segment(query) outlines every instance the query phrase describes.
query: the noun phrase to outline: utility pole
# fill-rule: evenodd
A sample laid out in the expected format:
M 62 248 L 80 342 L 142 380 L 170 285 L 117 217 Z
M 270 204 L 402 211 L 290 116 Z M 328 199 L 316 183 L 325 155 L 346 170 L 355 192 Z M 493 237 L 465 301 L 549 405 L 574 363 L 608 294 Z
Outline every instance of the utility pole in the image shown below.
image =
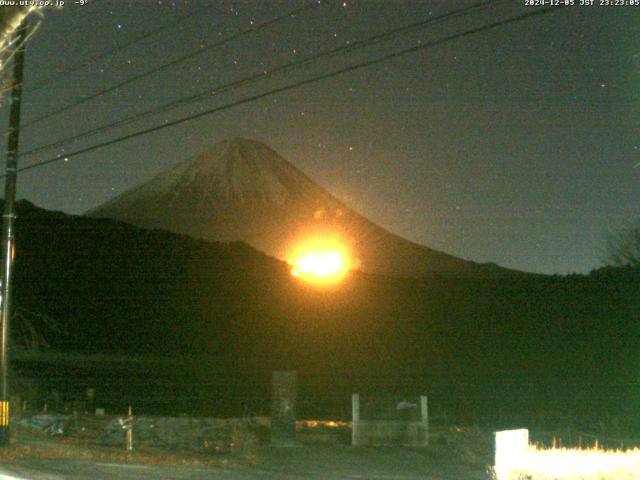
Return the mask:
M 0 349 L 0 446 L 8 446 L 10 442 L 10 412 L 8 376 L 9 364 L 9 344 L 13 263 L 15 250 L 14 243 L 15 200 L 17 176 L 17 159 L 19 135 L 20 115 L 24 60 L 24 51 L 26 40 L 26 21 L 24 20 L 15 35 L 15 45 L 17 49 L 14 58 L 7 148 L 6 172 L 2 240 L 2 259 L 0 313 L 1 330 Z

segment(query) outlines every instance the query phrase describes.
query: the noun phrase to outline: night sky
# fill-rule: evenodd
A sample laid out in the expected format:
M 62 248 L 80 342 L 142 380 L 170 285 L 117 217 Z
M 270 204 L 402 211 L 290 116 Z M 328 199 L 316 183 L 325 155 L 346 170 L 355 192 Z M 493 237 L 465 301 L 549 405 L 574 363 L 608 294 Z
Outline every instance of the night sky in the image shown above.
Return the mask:
M 640 220 L 640 6 L 573 6 L 461 38 L 104 148 L 19 174 L 18 196 L 45 208 L 79 214 L 220 141 L 239 136 L 263 141 L 348 205 L 396 234 L 459 257 L 528 271 L 550 273 L 587 272 L 601 265 L 607 236 Z M 20 147 L 23 152 L 122 118 L 382 32 L 475 3 L 459 1 L 234 2 L 226 1 L 90 1 L 82 7 L 69 0 L 62 10 L 45 10 L 43 21 L 27 47 L 22 118 L 23 124 L 147 70 L 201 49 L 201 54 L 22 130 Z M 65 146 L 19 159 L 22 167 L 113 138 L 318 75 L 533 10 L 522 1 L 505 2 L 365 48 L 357 49 L 165 112 Z M 214 49 L 208 45 L 308 4 L 312 8 Z M 165 25 L 165 29 L 71 74 L 55 75 Z M 6 97 L 2 115 L 4 129 L 8 112 Z

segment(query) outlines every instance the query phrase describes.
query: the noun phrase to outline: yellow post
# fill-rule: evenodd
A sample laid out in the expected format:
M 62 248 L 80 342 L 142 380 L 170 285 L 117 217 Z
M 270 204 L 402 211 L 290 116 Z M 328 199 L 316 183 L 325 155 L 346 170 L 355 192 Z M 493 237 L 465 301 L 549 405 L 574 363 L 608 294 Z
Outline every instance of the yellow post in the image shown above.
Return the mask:
M 0 401 L 0 427 L 8 427 L 9 425 L 9 401 Z

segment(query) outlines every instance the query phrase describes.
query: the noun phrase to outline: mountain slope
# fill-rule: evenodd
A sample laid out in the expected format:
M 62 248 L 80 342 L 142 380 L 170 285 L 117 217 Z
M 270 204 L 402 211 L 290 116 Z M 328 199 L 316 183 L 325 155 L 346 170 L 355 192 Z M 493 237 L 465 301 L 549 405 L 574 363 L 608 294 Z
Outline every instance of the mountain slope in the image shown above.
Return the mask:
M 477 416 L 521 414 L 525 425 L 537 414 L 579 412 L 595 420 L 612 411 L 637 419 L 639 379 L 634 365 L 640 348 L 640 283 L 637 270 L 609 269 L 587 276 L 524 276 L 506 279 L 448 278 L 407 279 L 352 273 L 336 288 L 314 288 L 290 276 L 287 265 L 240 243 L 225 244 L 201 241 L 164 231 L 145 230 L 124 223 L 48 212 L 21 201 L 17 209 L 16 232 L 15 306 L 56 319 L 62 331 L 47 338 L 53 350 L 88 354 L 155 355 L 171 359 L 204 355 L 210 363 L 185 364 L 153 371 L 143 365 L 138 371 L 139 385 L 130 376 L 87 367 L 81 380 L 76 371 L 34 368 L 30 371 L 40 380 L 74 399 L 84 386 L 95 386 L 100 395 L 111 395 L 115 405 L 133 397 L 150 402 L 170 398 L 207 397 L 219 414 L 219 398 L 227 398 L 228 405 L 238 405 L 238 398 L 228 398 L 230 387 L 245 398 L 257 387 L 256 378 L 270 379 L 271 369 L 297 370 L 307 389 L 300 389 L 308 418 L 329 417 L 333 405 L 344 400 L 347 407 L 352 392 L 429 393 L 432 411 Z M 269 399 L 267 386 L 259 398 Z M 12 321 L 14 333 L 21 320 Z
M 325 237 L 336 238 L 345 245 L 355 259 L 354 266 L 365 272 L 414 277 L 437 274 L 460 276 L 495 276 L 514 272 L 489 264 L 480 265 L 416 244 L 389 232 L 349 208 L 264 144 L 244 139 L 220 142 L 210 150 L 181 163 L 89 212 L 88 216 L 115 219 L 146 228 L 159 228 L 207 240 L 224 241 L 243 241 L 268 254 L 286 261 L 298 243 L 310 238 Z

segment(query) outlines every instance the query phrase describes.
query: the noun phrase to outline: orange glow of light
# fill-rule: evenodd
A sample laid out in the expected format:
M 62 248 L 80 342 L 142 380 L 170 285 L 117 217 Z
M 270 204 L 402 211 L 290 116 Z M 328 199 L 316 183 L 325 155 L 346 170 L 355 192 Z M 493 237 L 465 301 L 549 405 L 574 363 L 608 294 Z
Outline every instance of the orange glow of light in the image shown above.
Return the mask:
M 336 240 L 316 239 L 312 241 L 304 242 L 296 248 L 290 256 L 291 272 L 293 276 L 308 282 L 318 284 L 329 284 L 336 283 L 344 277 L 350 268 L 350 263 L 349 256 L 345 248 Z

